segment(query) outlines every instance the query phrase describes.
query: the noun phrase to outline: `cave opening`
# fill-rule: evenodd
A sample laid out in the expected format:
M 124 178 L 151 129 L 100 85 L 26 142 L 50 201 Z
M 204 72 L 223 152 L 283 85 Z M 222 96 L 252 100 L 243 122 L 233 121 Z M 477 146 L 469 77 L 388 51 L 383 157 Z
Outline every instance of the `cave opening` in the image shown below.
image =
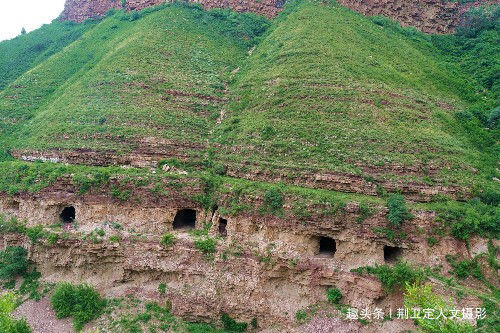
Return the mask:
M 227 219 L 221 218 L 219 218 L 219 223 L 218 230 L 220 235 L 224 237 L 228 236 L 227 235 Z
M 65 223 L 71 223 L 75 220 L 76 216 L 76 211 L 74 207 L 72 206 L 67 206 L 69 207 L 65 207 L 60 214 L 60 220 Z
M 333 238 L 327 237 L 320 237 L 319 240 L 319 255 L 322 256 L 326 256 L 333 257 L 336 251 L 336 242 Z
M 387 262 L 396 262 L 400 257 L 402 253 L 402 249 L 398 247 L 386 246 L 384 246 L 384 260 Z
M 20 207 L 20 202 L 15 200 L 8 202 L 7 206 L 6 207 L 7 209 L 16 210 L 14 211 L 19 211 Z
M 196 224 L 196 211 L 192 209 L 184 209 L 177 211 L 177 212 L 174 219 L 173 226 L 174 229 L 194 229 Z

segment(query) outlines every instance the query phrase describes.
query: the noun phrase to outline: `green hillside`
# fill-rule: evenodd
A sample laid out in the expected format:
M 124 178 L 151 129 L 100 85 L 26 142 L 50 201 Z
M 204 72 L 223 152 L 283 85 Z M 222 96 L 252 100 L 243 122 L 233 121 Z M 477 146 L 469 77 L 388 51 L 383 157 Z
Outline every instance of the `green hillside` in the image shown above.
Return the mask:
M 468 110 L 472 107 L 496 105 L 489 95 L 481 91 L 476 80 L 435 46 L 431 38 L 413 29 L 403 29 L 386 19 L 364 17 L 338 5 L 314 1 L 295 1 L 288 4 L 286 10 L 273 22 L 252 14 L 239 14 L 225 10 L 204 11 L 198 6 L 179 4 L 151 7 L 139 12 L 111 11 L 103 20 L 77 25 L 67 25 L 67 29 L 84 34 L 68 45 L 54 50 L 54 54 L 28 70 L 0 92 L 0 158 L 9 159 L 13 150 L 67 150 L 84 149 L 97 152 L 132 153 L 137 155 L 154 153 L 196 164 L 198 169 L 215 166 L 245 175 L 264 173 L 269 177 L 286 181 L 317 173 L 336 173 L 361 177 L 368 182 L 391 182 L 397 186 L 412 184 L 430 187 L 457 186 L 467 195 L 496 186 L 489 181 L 498 174 L 496 163 L 498 129 L 487 130 Z M 38 40 L 39 31 L 18 38 Z M 62 23 L 56 21 L 41 30 L 57 29 Z M 21 69 L 39 61 L 21 60 Z M 23 52 L 21 48 L 12 47 L 13 52 Z
M 126 14 L 122 12 L 110 13 L 109 17 L 90 29 L 77 41 L 24 74 L 3 91 L 0 98 L 2 140 L 8 149 L 19 148 L 41 149 L 60 148 L 66 149 L 85 148 L 98 150 L 111 149 L 118 151 L 134 150 L 135 143 L 146 137 L 153 137 L 174 140 L 182 144 L 193 142 L 204 145 L 209 131 L 219 113 L 218 106 L 225 98 L 224 76 L 236 67 L 244 58 L 253 35 L 259 33 L 266 21 L 251 15 L 238 15 L 220 11 L 210 14 L 197 7 L 161 6 L 136 13 Z
M 259 171 L 290 173 L 309 173 L 313 171 L 334 171 L 384 179 L 393 179 L 430 184 L 458 184 L 467 187 L 478 180 L 476 170 L 490 175 L 496 164 L 479 150 L 469 135 L 478 131 L 491 146 L 496 142 L 479 128 L 463 130 L 454 114 L 477 102 L 475 82 L 460 72 L 458 67 L 446 62 L 446 58 L 422 34 L 410 29 L 398 31 L 339 6 L 319 5 L 313 2 L 302 2 L 276 22 L 268 36 L 261 42 L 235 77 L 231 92 L 233 97 L 225 120 L 215 133 L 213 142 L 222 146 L 221 161 L 231 165 L 245 164 L 247 168 Z
M 47 24 L 36 30 L 28 34 L 20 35 L 10 40 L 0 43 L 0 91 L 26 71 L 32 67 L 40 63 L 52 55 L 57 53 L 77 39 L 87 30 L 94 26 L 95 22 L 90 20 L 80 24 L 76 24 L 73 22 L 61 22 L 54 20 L 51 24 Z

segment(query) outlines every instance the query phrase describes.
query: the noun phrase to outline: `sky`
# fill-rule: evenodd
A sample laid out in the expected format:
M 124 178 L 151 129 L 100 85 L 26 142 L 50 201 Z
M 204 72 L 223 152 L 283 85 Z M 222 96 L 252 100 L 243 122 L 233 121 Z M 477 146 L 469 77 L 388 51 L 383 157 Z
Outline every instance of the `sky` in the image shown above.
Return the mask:
M 46 23 L 50 23 L 53 19 L 57 18 L 62 11 L 64 7 L 65 0 L 0 0 L 0 41 L 13 38 L 20 34 L 23 27 L 25 28 L 27 32 L 34 30 Z

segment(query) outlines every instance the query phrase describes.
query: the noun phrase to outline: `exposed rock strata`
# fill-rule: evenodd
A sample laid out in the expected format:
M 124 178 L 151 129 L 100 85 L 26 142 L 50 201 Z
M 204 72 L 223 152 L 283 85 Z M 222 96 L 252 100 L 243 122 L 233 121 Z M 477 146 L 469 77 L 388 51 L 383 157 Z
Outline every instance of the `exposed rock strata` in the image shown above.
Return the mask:
M 499 4 L 500 0 L 479 0 L 474 2 L 462 3 L 458 1 L 428 0 L 409 1 L 405 0 L 338 0 L 343 5 L 365 15 L 380 15 L 388 17 L 400 22 L 404 26 L 413 26 L 427 33 L 450 33 L 461 21 L 465 12 L 473 6 L 478 6 L 484 4 Z M 205 9 L 228 7 L 239 12 L 253 12 L 272 18 L 278 14 L 287 0 L 192 0 L 192 2 L 200 3 Z M 67 0 L 60 19 L 80 22 L 88 18 L 103 16 L 111 8 L 122 8 L 121 0 Z M 169 0 L 126 0 L 126 6 L 127 10 L 138 10 L 150 6 L 160 4 Z
M 325 300 L 325 290 L 332 286 L 340 288 L 344 294 L 343 302 L 358 307 L 396 307 L 402 298 L 387 297 L 380 283 L 373 277 L 359 276 L 351 272 L 352 268 L 384 263 L 384 245 L 401 247 L 400 258 L 416 264 L 442 268 L 443 273 L 450 269 L 445 259 L 446 254 L 458 254 L 465 257 L 470 256 L 465 244 L 446 235 L 431 249 L 425 240 L 434 226 L 435 213 L 415 210 L 415 219 L 405 224 L 403 230 L 408 236 L 395 244 L 381 234 L 374 232 L 374 228 L 387 226 L 386 211 L 380 206 L 375 214 L 362 222 L 358 222 L 359 206 L 355 202 L 347 203 L 344 210 L 330 216 L 322 214 L 320 207 L 315 207 L 313 215 L 305 219 L 294 216 L 290 205 L 285 204 L 283 217 L 246 212 L 233 216 L 220 216 L 221 211 L 207 212 L 190 197 L 202 191 L 196 184 L 186 185 L 183 194 L 173 192 L 167 196 L 158 197 L 144 189 L 137 189 L 133 198 L 125 202 L 114 199 L 104 192 L 92 192 L 82 195 L 76 195 L 76 189 L 68 181 L 62 181 L 38 194 L 24 194 L 13 196 L 0 195 L 0 212 L 26 219 L 29 226 L 40 224 L 48 226 L 56 222 L 63 207 L 71 205 L 76 208 L 77 230 L 73 226 L 65 227 L 67 237 L 60 237 L 56 244 L 50 244 L 43 240 L 33 246 L 24 236 L 12 234 L 2 235 L 1 246 L 22 244 L 30 249 L 30 258 L 36 263 L 44 278 L 49 281 L 85 281 L 95 285 L 109 296 L 121 296 L 131 293 L 144 298 L 172 300 L 174 314 L 191 317 L 213 319 L 226 312 L 238 319 L 248 321 L 257 316 L 263 328 L 278 322 L 284 326 L 293 324 L 295 311 Z M 195 237 L 182 230 L 173 230 L 172 224 L 176 210 L 189 208 L 197 210 L 197 228 L 202 228 L 204 223 L 213 222 L 209 232 L 214 237 L 218 236 L 219 217 L 227 219 L 227 236 L 219 238 L 214 260 L 207 260 L 193 244 Z M 336 240 L 336 251 L 333 256 L 318 253 L 320 236 Z M 96 228 L 102 228 L 107 232 L 102 244 L 81 237 Z M 160 245 L 160 236 L 166 232 L 174 232 L 176 242 L 168 249 Z M 487 251 L 483 241 L 472 238 L 470 248 L 476 253 Z M 166 283 L 168 292 L 164 297 L 157 293 L 157 288 L 160 283 Z M 123 238 L 118 244 L 106 240 L 111 234 L 118 234 Z M 122 229 L 117 230 L 110 227 L 110 222 L 121 223 Z M 255 198 L 252 202 L 258 206 L 261 199 Z M 221 208 L 225 204 L 222 197 Z

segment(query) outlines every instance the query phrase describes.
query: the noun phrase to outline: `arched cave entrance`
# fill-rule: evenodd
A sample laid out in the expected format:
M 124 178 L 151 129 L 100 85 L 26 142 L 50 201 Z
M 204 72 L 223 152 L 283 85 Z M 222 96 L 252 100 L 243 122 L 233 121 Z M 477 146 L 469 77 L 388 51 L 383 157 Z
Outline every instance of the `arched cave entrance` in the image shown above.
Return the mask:
M 74 207 L 72 206 L 67 206 L 69 207 L 65 207 L 60 214 L 60 220 L 65 223 L 72 223 L 75 219 L 76 215 L 76 211 Z
M 401 257 L 402 253 L 402 249 L 398 247 L 386 246 L 384 246 L 384 260 L 387 262 L 395 262 Z
M 177 211 L 177 212 L 174 219 L 173 225 L 173 229 L 194 229 L 196 224 L 196 211 L 192 209 L 184 209 Z
M 333 257 L 336 251 L 336 242 L 333 238 L 327 237 L 320 237 L 319 240 L 319 255 L 322 256 L 329 257 Z
M 219 218 L 219 223 L 218 230 L 220 235 L 224 237 L 228 236 L 227 235 L 227 219 L 221 218 Z

